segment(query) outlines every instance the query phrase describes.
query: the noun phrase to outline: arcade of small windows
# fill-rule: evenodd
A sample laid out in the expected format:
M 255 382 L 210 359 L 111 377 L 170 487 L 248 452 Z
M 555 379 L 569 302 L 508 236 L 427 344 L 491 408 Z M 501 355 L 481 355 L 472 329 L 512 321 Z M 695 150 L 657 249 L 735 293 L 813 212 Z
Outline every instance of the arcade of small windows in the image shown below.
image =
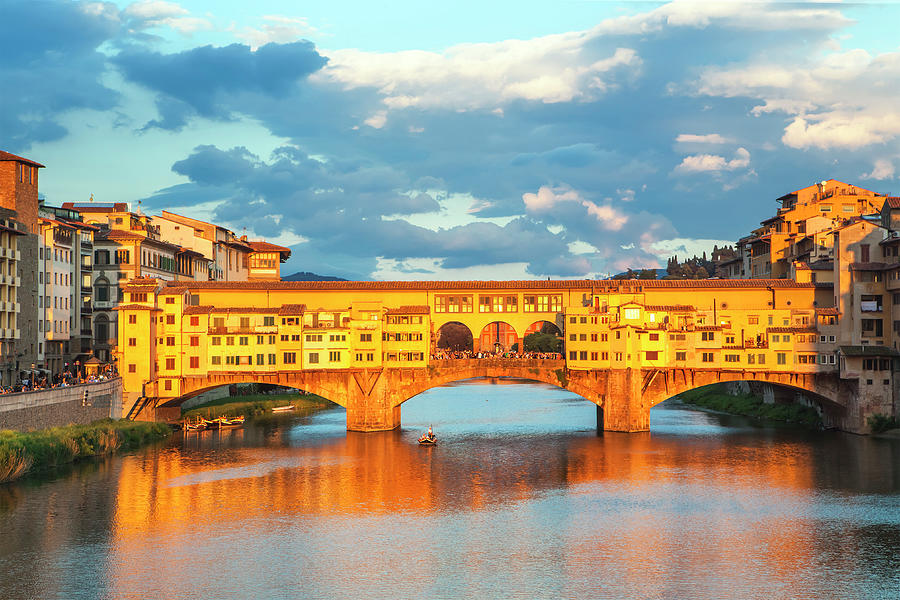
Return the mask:
M 435 296 L 435 313 L 473 313 L 472 296 L 440 296 Z
M 394 333 L 384 332 L 382 335 L 382 341 L 423 341 L 423 333 Z
M 562 295 L 525 295 L 523 299 L 524 301 L 524 312 L 562 312 Z
M 506 296 L 500 295 L 496 296 L 482 295 L 479 298 L 479 312 L 484 313 L 490 313 L 517 312 L 518 308 L 518 300 L 517 296 Z

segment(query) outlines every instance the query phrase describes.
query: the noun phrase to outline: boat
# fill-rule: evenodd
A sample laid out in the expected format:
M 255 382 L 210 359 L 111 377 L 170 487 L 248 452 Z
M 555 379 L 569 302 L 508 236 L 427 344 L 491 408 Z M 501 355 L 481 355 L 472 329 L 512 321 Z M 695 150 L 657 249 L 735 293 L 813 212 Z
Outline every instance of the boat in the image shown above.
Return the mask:
M 243 415 L 239 416 L 230 418 L 226 417 L 220 417 L 216 420 L 219 422 L 219 428 L 229 428 L 242 426 L 246 418 Z
M 289 405 L 274 407 L 271 409 L 273 413 L 277 413 L 286 412 L 294 410 L 294 405 L 290 404 Z
M 185 421 L 182 425 L 183 431 L 190 432 L 197 432 L 202 431 L 206 429 L 206 425 L 201 420 L 197 420 L 199 421 L 193 422 Z
M 433 446 L 437 444 L 436 437 L 433 432 L 431 426 L 429 426 L 428 431 L 419 438 L 418 439 L 418 444 L 428 446 Z

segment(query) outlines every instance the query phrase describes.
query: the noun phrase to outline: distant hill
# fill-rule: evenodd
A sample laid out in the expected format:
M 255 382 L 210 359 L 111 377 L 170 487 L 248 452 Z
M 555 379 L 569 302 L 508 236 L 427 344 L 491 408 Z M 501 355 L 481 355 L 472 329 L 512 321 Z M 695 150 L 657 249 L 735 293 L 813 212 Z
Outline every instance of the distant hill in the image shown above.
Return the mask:
M 324 276 L 309 272 L 298 272 L 291 275 L 282 277 L 282 281 L 347 281 L 346 279 L 330 276 Z

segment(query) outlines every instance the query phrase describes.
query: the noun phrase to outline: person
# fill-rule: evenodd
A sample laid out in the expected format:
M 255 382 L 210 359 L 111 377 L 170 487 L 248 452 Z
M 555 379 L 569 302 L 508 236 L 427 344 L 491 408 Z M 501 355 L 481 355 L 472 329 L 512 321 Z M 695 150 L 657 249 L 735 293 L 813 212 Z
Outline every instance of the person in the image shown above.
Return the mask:
M 427 437 L 429 438 L 433 438 L 434 436 L 433 432 L 432 427 L 430 424 L 427 433 Z

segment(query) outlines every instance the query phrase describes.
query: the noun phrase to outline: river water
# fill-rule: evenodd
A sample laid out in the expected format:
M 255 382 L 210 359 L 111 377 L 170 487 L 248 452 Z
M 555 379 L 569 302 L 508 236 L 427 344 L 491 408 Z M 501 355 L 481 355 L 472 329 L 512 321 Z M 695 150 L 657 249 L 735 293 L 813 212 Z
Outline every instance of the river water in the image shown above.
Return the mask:
M 249 424 L 243 430 L 178 435 L 161 445 L 0 487 L 0 598 L 840 598 L 900 598 L 900 441 L 773 427 L 666 403 L 652 410 L 650 434 L 597 434 L 595 406 L 567 392 L 549 386 L 477 380 L 430 390 L 404 404 L 402 430 L 375 434 L 347 433 L 343 409 Z M 433 423 L 440 445 L 430 448 L 417 446 L 415 438 Z

